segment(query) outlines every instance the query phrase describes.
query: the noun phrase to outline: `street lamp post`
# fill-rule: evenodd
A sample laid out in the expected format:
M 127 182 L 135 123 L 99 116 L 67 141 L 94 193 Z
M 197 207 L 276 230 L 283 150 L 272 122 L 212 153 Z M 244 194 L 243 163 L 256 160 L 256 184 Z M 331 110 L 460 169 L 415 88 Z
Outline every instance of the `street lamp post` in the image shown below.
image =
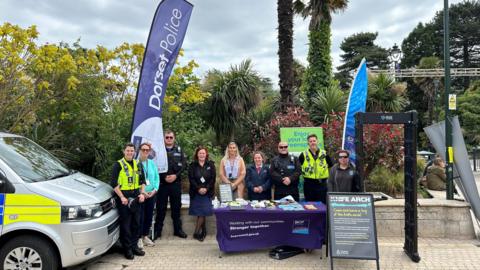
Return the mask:
M 447 200 L 453 200 L 453 188 L 454 190 L 453 181 L 453 159 L 452 134 L 451 114 L 449 106 L 450 84 L 450 61 L 449 38 L 449 7 L 448 0 L 444 0 L 444 66 L 445 74 L 444 78 L 445 90 L 445 139 L 446 151 L 445 155 L 446 159 L 446 173 L 447 179 L 446 183 L 447 195 L 446 193 Z
M 400 69 L 399 63 L 402 56 L 402 52 L 396 43 L 395 43 L 390 50 L 389 53 L 391 61 L 393 61 L 393 75 L 395 80 L 396 76 L 397 70 L 401 70 Z
M 437 96 L 439 92 L 439 88 L 440 80 L 439 78 L 434 78 L 433 82 L 434 86 L 434 90 L 432 98 L 433 100 L 432 104 L 432 108 L 433 112 L 436 105 L 437 101 Z M 432 122 L 428 124 L 433 124 L 433 123 L 438 121 L 438 118 L 434 115 L 432 115 L 432 119 L 430 119 Z

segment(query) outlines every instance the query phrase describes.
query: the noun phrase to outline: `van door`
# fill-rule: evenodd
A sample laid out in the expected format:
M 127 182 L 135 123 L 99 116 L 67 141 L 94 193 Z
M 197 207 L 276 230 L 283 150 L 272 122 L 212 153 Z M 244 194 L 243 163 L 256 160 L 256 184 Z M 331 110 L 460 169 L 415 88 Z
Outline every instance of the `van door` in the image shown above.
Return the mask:
M 6 193 L 14 193 L 15 189 L 13 185 L 9 182 L 4 172 L 0 169 L 0 236 L 2 235 L 3 225 L 4 224 L 5 202 Z

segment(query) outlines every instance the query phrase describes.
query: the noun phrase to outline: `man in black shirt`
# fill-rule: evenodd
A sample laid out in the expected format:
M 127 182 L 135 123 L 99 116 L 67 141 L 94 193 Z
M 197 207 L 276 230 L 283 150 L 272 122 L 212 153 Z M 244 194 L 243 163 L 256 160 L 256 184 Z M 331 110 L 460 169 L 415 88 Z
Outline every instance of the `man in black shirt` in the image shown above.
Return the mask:
M 140 164 L 133 159 L 135 152 L 135 148 L 133 144 L 127 143 L 124 148 L 124 157 L 116 162 L 113 167 L 113 171 L 111 180 L 111 184 L 117 196 L 117 205 L 120 217 L 120 239 L 125 253 L 125 257 L 130 260 L 134 259 L 134 255 L 144 256 L 145 252 L 140 249 L 137 245 L 140 226 L 140 209 L 139 204 L 144 202 L 145 198 L 144 190 L 145 186 L 145 180 L 142 169 Z
M 165 132 L 164 138 L 167 155 L 168 167 L 168 171 L 160 174 L 160 186 L 157 197 L 157 205 L 156 203 L 157 213 L 155 223 L 155 231 L 154 240 L 160 237 L 162 231 L 167 209 L 168 202 L 170 199 L 170 207 L 174 230 L 174 235 L 183 238 L 188 237 L 182 228 L 182 224 L 180 216 L 181 206 L 181 174 L 186 166 L 186 162 L 184 154 L 180 146 L 175 144 L 175 133 L 169 130 Z
M 272 182 L 275 190 L 274 193 L 274 199 L 278 200 L 286 196 L 291 195 L 298 203 L 299 199 L 299 192 L 298 188 L 299 178 L 301 171 L 300 165 L 298 161 L 298 158 L 288 153 L 288 144 L 285 142 L 280 142 L 278 145 L 278 152 L 279 154 L 272 159 L 271 164 L 270 170 Z

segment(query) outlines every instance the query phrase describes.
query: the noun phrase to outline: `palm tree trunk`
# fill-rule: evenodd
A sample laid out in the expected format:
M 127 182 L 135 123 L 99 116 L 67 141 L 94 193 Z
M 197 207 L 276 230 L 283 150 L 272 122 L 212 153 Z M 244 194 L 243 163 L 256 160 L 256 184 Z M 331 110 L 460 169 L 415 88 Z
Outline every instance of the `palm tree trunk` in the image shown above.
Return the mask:
M 279 48 L 278 52 L 279 58 L 279 83 L 281 98 L 281 107 L 283 111 L 289 106 L 293 105 L 292 95 L 293 79 L 293 0 L 277 0 L 278 24 L 278 36 Z

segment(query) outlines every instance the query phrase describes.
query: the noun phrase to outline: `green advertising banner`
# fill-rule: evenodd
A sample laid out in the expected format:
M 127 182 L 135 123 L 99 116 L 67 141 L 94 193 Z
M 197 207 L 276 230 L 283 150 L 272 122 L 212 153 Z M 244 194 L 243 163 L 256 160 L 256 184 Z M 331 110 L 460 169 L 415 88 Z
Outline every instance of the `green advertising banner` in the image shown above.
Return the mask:
M 280 137 L 281 141 L 284 141 L 288 143 L 290 153 L 294 152 L 298 153 L 304 151 L 308 148 L 307 136 L 311 134 L 316 134 L 318 138 L 318 145 L 319 149 L 324 149 L 323 129 L 319 127 L 294 127 L 292 128 L 280 128 Z

